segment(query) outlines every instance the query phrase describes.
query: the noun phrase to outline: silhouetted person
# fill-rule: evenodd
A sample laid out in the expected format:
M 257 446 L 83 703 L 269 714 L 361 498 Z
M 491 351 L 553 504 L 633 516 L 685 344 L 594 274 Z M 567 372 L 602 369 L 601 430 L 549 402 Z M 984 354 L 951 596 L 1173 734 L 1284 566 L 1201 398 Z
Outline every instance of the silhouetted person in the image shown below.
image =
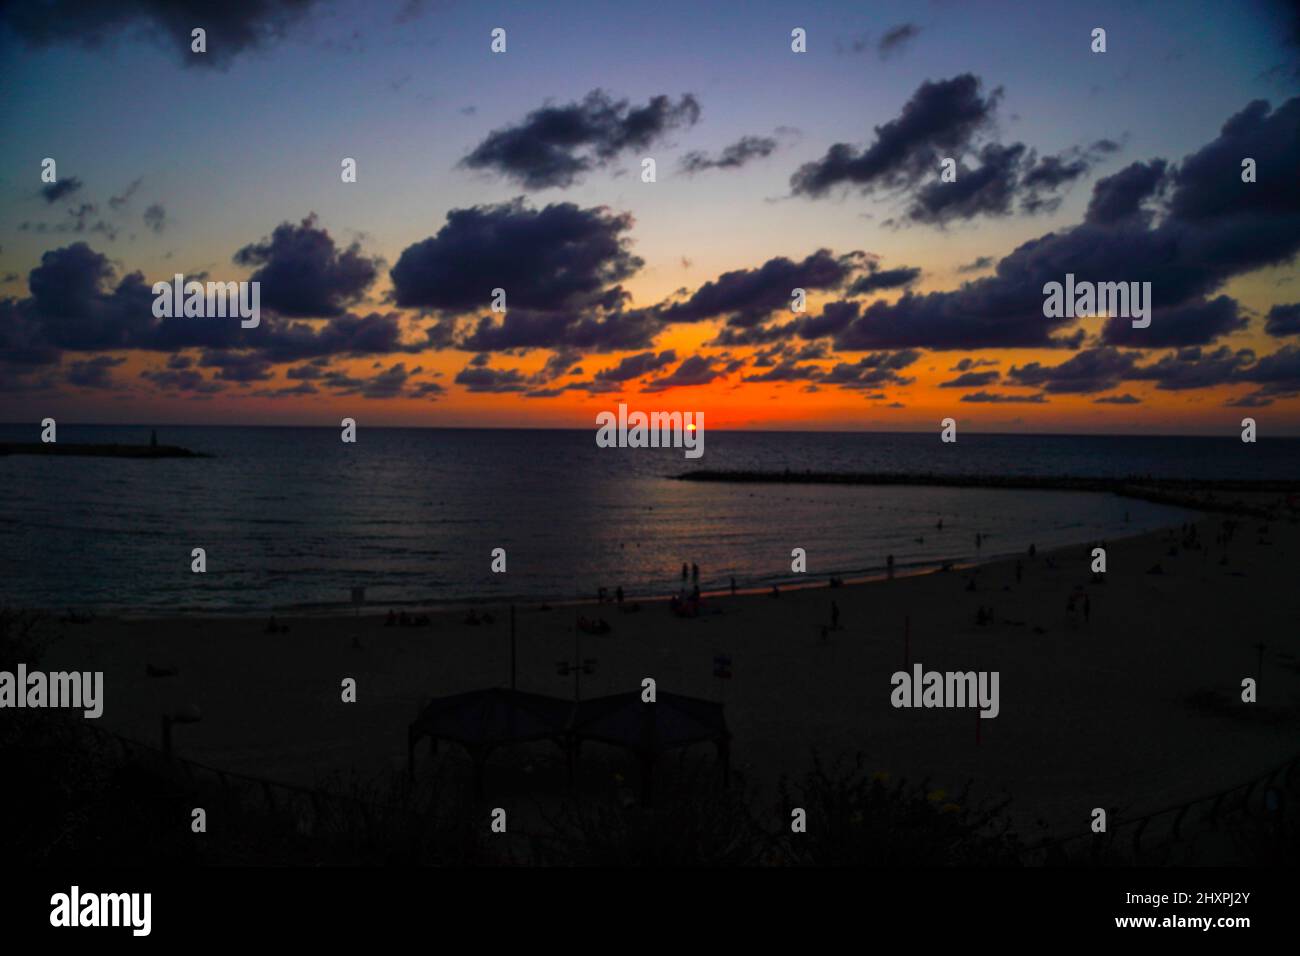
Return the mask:
M 688 565 L 684 562 L 682 566 L 681 577 L 684 585 L 688 577 Z
M 733 575 L 730 579 L 730 590 L 732 595 L 735 595 L 737 591 L 737 587 L 735 579 Z
M 699 579 L 699 568 L 697 564 L 692 563 L 691 568 L 692 574 L 692 578 L 693 582 L 698 583 Z
M 981 534 L 977 532 L 975 536 L 975 543 L 977 550 L 981 548 L 982 544 L 982 538 Z
M 151 436 L 150 445 L 153 449 L 157 447 L 157 439 L 156 430 L 151 430 Z
M 1031 559 L 1036 557 L 1036 545 L 1031 543 L 1028 553 Z

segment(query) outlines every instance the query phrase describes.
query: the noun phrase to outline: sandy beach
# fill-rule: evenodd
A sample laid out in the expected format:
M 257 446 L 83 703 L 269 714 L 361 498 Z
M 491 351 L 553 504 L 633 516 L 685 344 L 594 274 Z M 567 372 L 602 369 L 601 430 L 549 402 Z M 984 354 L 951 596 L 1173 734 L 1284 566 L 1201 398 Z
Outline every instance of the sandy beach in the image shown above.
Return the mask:
M 1229 545 L 1215 543 L 1225 516 L 1206 513 L 1196 526 L 1203 549 L 1183 549 L 1179 529 L 1109 542 L 1104 583 L 1093 583 L 1088 546 L 1020 558 L 1024 576 L 1017 584 L 1015 558 L 953 571 L 840 587 L 709 598 L 699 618 L 679 619 L 664 602 L 641 602 L 637 613 L 621 612 L 616 605 L 517 609 L 518 688 L 567 698 L 573 679 L 557 676 L 555 662 L 573 659 L 576 614 L 605 617 L 613 632 L 582 638 L 581 654 L 599 662 L 581 684 L 584 698 L 635 689 L 649 676 L 661 690 L 725 701 L 736 769 L 761 787 L 808 767 L 813 746 L 826 756 L 863 752 L 869 767 L 955 791 L 970 779 L 978 796 L 1011 796 L 1010 812 L 1026 834 L 1058 835 L 1086 825 L 1091 807 L 1106 806 L 1137 814 L 1231 786 L 1294 755 L 1300 724 L 1300 589 L 1294 586 L 1300 527 L 1288 521 L 1241 517 Z M 106 703 L 100 727 L 156 744 L 161 712 L 197 704 L 203 721 L 177 729 L 177 753 L 215 767 L 309 785 L 339 771 L 373 779 L 406 766 L 406 728 L 428 698 L 509 683 L 509 609 L 484 605 L 493 622 L 468 625 L 463 610 L 433 612 L 429 626 L 386 627 L 384 616 L 283 618 L 288 634 L 266 635 L 263 621 L 228 618 L 127 620 L 57 623 L 44 667 L 105 671 Z M 895 709 L 890 705 L 891 675 L 903 667 L 905 626 L 910 618 L 910 660 L 936 670 L 998 670 L 1001 714 L 981 721 L 974 710 Z M 1258 704 L 1240 703 L 1241 679 L 1256 676 L 1260 641 L 1265 644 Z M 512 774 L 533 758 L 506 750 L 492 758 L 493 774 Z M 731 655 L 733 680 L 712 677 L 712 658 Z M 357 679 L 357 703 L 340 702 L 340 681 Z M 823 637 L 833 599 L 840 609 L 840 627 Z M 179 667 L 175 677 L 147 677 L 147 665 Z M 977 624 L 979 607 L 992 608 L 993 624 Z M 1073 613 L 1066 609 L 1071 593 L 1081 596 Z

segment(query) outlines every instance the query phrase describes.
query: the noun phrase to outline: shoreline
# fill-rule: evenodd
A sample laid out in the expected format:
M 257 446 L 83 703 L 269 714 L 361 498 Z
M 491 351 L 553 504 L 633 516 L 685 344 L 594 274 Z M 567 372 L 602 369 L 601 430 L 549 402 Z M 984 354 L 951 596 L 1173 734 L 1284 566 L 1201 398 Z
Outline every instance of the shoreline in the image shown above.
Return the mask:
M 715 483 L 753 484 L 817 484 L 975 488 L 1107 493 L 1129 498 L 1206 512 L 1267 516 L 1269 509 L 1250 504 L 1241 498 L 1221 500 L 1219 494 L 1255 496 L 1282 494 L 1291 500 L 1300 495 L 1300 480 L 1238 479 L 1191 479 L 1144 476 L 1108 477 L 1098 476 L 995 475 L 926 473 L 782 471 L 700 469 L 668 476 L 673 480 Z
M 555 662 L 579 654 L 598 663 L 582 683 L 583 698 L 627 691 L 652 675 L 663 691 L 722 701 L 733 740 L 733 765 L 742 778 L 770 793 L 780 775 L 801 773 L 814 750 L 826 757 L 863 752 L 868 767 L 956 793 L 970 779 L 977 800 L 1012 794 L 1011 811 L 1026 838 L 1086 828 L 1090 807 L 1118 807 L 1123 819 L 1234 785 L 1291 756 L 1300 722 L 1300 636 L 1289 623 L 1300 616 L 1300 591 L 1288 583 L 1300 549 L 1300 525 L 1238 525 L 1231 542 L 1220 546 L 1221 519 L 1206 516 L 1191 540 L 1177 526 L 1110 541 L 1104 584 L 1091 579 L 1087 545 L 886 580 L 783 590 L 777 599 L 758 594 L 707 597 L 699 617 L 678 618 L 659 600 L 627 613 L 589 601 L 544 611 L 536 604 L 517 608 L 519 690 L 561 697 L 571 694 L 573 678 L 556 676 Z M 428 626 L 385 626 L 383 615 L 277 616 L 290 632 L 270 637 L 256 619 L 211 617 L 108 619 L 58 626 L 41 666 L 105 671 L 106 703 L 100 726 L 144 742 L 157 738 L 159 713 L 173 706 L 200 706 L 204 718 L 177 737 L 180 755 L 229 770 L 310 786 L 337 772 L 375 780 L 405 767 L 407 726 L 430 698 L 510 684 L 509 606 L 496 602 L 492 620 L 472 622 L 450 607 L 433 612 Z M 932 670 L 987 670 L 1001 673 L 1001 713 L 988 721 L 961 710 L 893 709 L 889 679 L 906 661 Z M 492 760 L 488 782 L 556 776 L 559 753 L 521 745 Z M 608 635 L 576 635 L 574 608 L 597 608 L 613 627 Z M 1240 679 L 1255 672 L 1259 641 L 1266 642 L 1258 705 L 1240 704 Z M 715 680 L 711 662 L 717 653 L 734 657 L 732 681 Z M 358 703 L 339 703 L 339 678 L 357 679 Z M 841 611 L 840 627 L 827 628 L 832 599 Z M 1072 601 L 1086 595 L 1092 602 L 1087 620 Z M 436 759 L 464 764 L 464 755 L 452 748 Z M 149 677 L 148 668 L 176 668 L 173 677 Z M 976 622 L 976 608 L 989 608 L 991 621 Z

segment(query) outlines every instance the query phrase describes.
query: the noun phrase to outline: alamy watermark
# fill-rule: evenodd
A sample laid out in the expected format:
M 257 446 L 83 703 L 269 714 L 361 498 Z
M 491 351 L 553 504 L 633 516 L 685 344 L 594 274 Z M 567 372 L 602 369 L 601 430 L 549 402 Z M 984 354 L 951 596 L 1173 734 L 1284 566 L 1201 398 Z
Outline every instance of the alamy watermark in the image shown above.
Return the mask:
M 48 674 L 38 671 L 29 672 L 25 664 L 19 662 L 16 672 L 0 671 L 0 708 L 64 708 L 83 709 L 83 716 L 90 719 L 100 718 L 103 710 L 103 672 L 53 672 Z
M 1043 285 L 1044 300 L 1043 313 L 1046 318 L 1079 318 L 1101 316 L 1131 318 L 1133 328 L 1146 328 L 1150 326 L 1152 282 L 1110 282 L 1094 283 L 1090 281 L 1075 282 L 1073 273 L 1067 273 L 1064 284 L 1053 281 Z
M 685 448 L 684 454 L 687 459 L 699 459 L 704 451 L 704 417 L 702 412 L 628 412 L 626 404 L 619 403 L 617 415 L 611 411 L 602 411 L 595 416 L 597 426 L 596 443 L 599 447 L 642 448 Z
M 891 703 L 894 708 L 967 708 L 980 707 L 980 718 L 996 718 L 1000 712 L 999 695 L 999 671 L 980 671 L 952 672 L 924 671 L 921 663 L 915 663 L 910 674 L 906 671 L 896 671 L 891 678 Z
M 260 281 L 200 282 L 196 280 L 185 281 L 183 274 L 175 274 L 172 282 L 160 281 L 153 284 L 152 291 L 154 295 L 153 315 L 158 318 L 187 317 L 240 317 L 242 328 L 256 328 L 260 323 Z

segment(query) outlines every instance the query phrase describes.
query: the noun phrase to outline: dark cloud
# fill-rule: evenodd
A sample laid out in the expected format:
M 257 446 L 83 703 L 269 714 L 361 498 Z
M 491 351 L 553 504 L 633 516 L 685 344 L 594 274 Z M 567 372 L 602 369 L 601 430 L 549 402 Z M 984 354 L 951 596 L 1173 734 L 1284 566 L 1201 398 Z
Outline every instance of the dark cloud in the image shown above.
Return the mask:
M 1133 405 L 1142 403 L 1142 400 L 1128 393 L 1117 395 L 1105 396 L 1092 400 L 1096 404 Z
M 278 40 L 315 4 L 317 0 L 226 0 L 216 3 L 205 0 L 114 0 L 108 4 L 99 0 L 30 0 L 0 6 L 0 18 L 22 41 L 35 48 L 69 43 L 95 49 L 117 35 L 143 31 L 177 56 L 187 66 L 223 66 L 240 53 Z M 191 30 L 200 25 L 207 31 L 207 53 L 191 53 Z
M 524 391 L 526 387 L 526 380 L 522 373 L 514 369 L 503 370 L 471 365 L 461 370 L 454 379 L 455 383 L 463 385 L 472 393 L 503 393 Z
M 1030 395 L 1020 395 L 1004 393 L 991 393 L 986 391 L 964 394 L 959 401 L 973 403 L 1010 404 L 1026 403 L 1039 404 L 1048 402 L 1045 394 L 1041 393 Z
M 1300 393 L 1300 347 L 1289 345 L 1276 352 L 1261 358 L 1253 364 L 1239 371 L 1235 376 L 1236 380 L 1254 383 L 1261 386 L 1257 394 L 1272 396 L 1293 396 Z
M 913 283 L 921 276 L 921 268 L 905 266 L 887 270 L 878 268 L 874 262 L 869 267 L 871 272 L 859 278 L 847 289 L 847 295 L 865 295 L 876 291 L 904 287 Z
M 676 361 L 677 357 L 675 350 L 670 349 L 656 354 L 650 351 L 626 357 L 613 367 L 596 372 L 594 377 L 595 381 L 612 382 L 625 382 L 658 371 Z
M 215 378 L 224 381 L 244 384 L 272 379 L 271 362 L 256 353 L 248 352 L 239 352 L 218 349 L 205 351 L 199 361 L 199 366 L 218 369 Z
M 1279 337 L 1300 334 L 1300 302 L 1290 304 L 1281 304 L 1273 306 L 1268 313 L 1264 330 L 1270 335 Z
M 954 379 L 940 383 L 940 387 L 947 388 L 960 388 L 981 387 L 996 383 L 1000 378 L 1000 373 L 996 371 L 978 372 L 963 372 Z
M 633 225 L 629 214 L 614 215 L 605 206 L 583 209 L 571 203 L 551 204 L 540 210 L 527 208 L 521 198 L 508 203 L 451 210 L 438 234 L 405 248 L 390 273 L 397 306 L 461 313 L 488 308 L 494 287 L 506 290 L 508 311 L 518 308 L 553 311 L 617 305 L 624 293 L 607 288 L 639 271 L 644 261 L 628 252 L 629 241 L 624 235 Z
M 31 297 L 14 304 L 23 317 L 15 320 L 16 329 L 5 330 L 27 338 L 29 343 L 70 350 L 99 350 L 135 347 L 149 338 L 153 325 L 151 287 L 140 272 L 132 272 L 117 281 L 115 270 L 107 257 L 78 242 L 70 246 L 43 253 L 40 264 L 29 273 L 28 284 Z
M 47 203 L 53 203 L 80 190 L 84 184 L 78 177 L 68 177 L 52 183 L 45 184 L 41 189 L 41 194 Z
M 905 104 L 899 117 L 875 128 L 876 141 L 862 152 L 845 143 L 834 144 L 822 159 L 802 166 L 790 180 L 793 193 L 818 198 L 839 185 L 855 186 L 869 192 L 914 186 L 924 177 L 938 174 L 939 158 L 966 150 L 975 134 L 991 123 L 1001 92 L 1000 87 L 987 97 L 980 95 L 980 80 L 969 72 L 945 81 L 925 81 Z
M 1103 157 L 1119 149 L 1115 142 L 1101 139 L 1085 149 L 1077 147 L 1060 154 L 1041 158 L 1023 143 L 975 142 L 991 127 L 1002 89 L 982 97 L 980 79 L 968 73 L 944 81 L 923 83 L 904 106 L 898 118 L 876 128 L 876 142 L 861 152 L 844 143 L 834 145 L 821 160 L 802 166 L 791 179 L 792 193 L 817 198 L 842 185 L 870 194 L 901 192 L 910 198 L 903 221 L 938 224 L 984 216 L 1004 216 L 1016 209 L 1029 214 L 1053 210 L 1060 202 L 1055 193 L 1084 175 Z M 953 158 L 957 171 L 954 181 L 942 181 L 940 160 Z
M 153 203 L 143 212 L 143 220 L 146 226 L 152 230 L 155 234 L 160 234 L 164 231 L 166 219 L 165 208 L 159 203 Z
M 1175 391 L 1213 387 L 1239 380 L 1259 381 L 1245 378 L 1240 374 L 1256 358 L 1250 350 L 1233 350 L 1224 346 L 1209 353 L 1198 347 L 1186 348 L 1164 356 L 1157 362 L 1132 370 L 1125 376 L 1130 379 L 1155 382 L 1157 389 Z
M 799 365 L 796 361 L 786 360 L 772 366 L 768 371 L 754 375 L 742 377 L 745 383 L 766 383 L 804 381 L 814 381 L 826 377 L 825 369 L 812 365 Z
M 491 316 L 482 316 L 469 332 L 454 342 L 455 347 L 473 351 L 503 351 L 566 347 L 595 352 L 619 351 L 649 347 L 663 326 L 654 316 L 643 311 L 611 312 L 601 317 L 584 317 L 566 310 L 551 312 L 512 308 L 498 322 Z
M 875 302 L 835 339 L 839 349 L 925 347 L 936 349 L 1074 346 L 1079 337 L 1062 339 L 1057 334 L 1076 320 L 1043 317 L 1043 286 L 1073 272 L 1078 282 L 1151 281 L 1155 311 L 1188 305 L 1187 312 L 1166 313 L 1165 325 L 1188 320 L 1191 340 L 1240 326 L 1228 303 L 1202 301 L 1231 277 L 1291 260 L 1300 248 L 1300 189 L 1295 176 L 1263 177 L 1253 185 L 1240 182 L 1240 157 L 1257 148 L 1275 168 L 1300 169 L 1300 99 L 1293 99 L 1272 112 L 1254 103 L 1227 122 L 1216 140 L 1184 161 L 1176 177 L 1168 212 L 1156 224 L 1132 215 L 1115 222 L 1088 222 L 1026 242 L 998 263 L 996 274 L 965 283 L 957 290 L 920 295 L 906 294 L 895 303 Z M 1154 316 L 1149 338 L 1132 338 L 1132 345 L 1156 347 L 1181 338 L 1178 329 L 1155 330 Z
M 138 177 L 130 183 L 121 194 L 109 197 L 109 205 L 112 210 L 116 211 L 120 210 L 128 204 L 130 200 L 140 187 L 143 181 L 143 177 Z
M 260 282 L 261 307 L 287 317 L 327 317 L 340 315 L 348 306 L 360 300 L 377 276 L 379 261 L 362 256 L 358 242 L 340 251 L 326 229 L 318 228 L 316 215 L 312 213 L 296 226 L 287 222 L 277 226 L 269 239 L 242 247 L 232 259 L 238 264 L 257 268 L 250 280 Z
M 410 393 L 411 398 L 427 398 L 435 400 L 442 397 L 446 392 L 445 387 L 436 382 L 422 382 L 414 385 Z
M 982 271 L 993 265 L 995 261 L 993 257 L 989 256 L 980 256 L 971 262 L 958 266 L 957 271 L 960 273 L 966 273 Z
M 114 387 L 111 370 L 125 362 L 124 358 L 108 356 L 98 356 L 91 359 L 72 362 L 67 371 L 66 379 L 69 384 L 85 388 L 108 389 Z
M 1135 162 L 1114 174 L 1095 182 L 1085 221 L 1102 224 L 1117 223 L 1137 217 L 1142 211 L 1143 203 L 1157 195 L 1166 181 L 1167 163 L 1160 158 L 1149 162 Z
M 405 393 L 406 384 L 411 375 L 419 371 L 418 367 L 414 372 L 408 372 L 404 362 L 399 362 L 393 366 L 367 379 L 361 387 L 360 393 L 364 399 L 387 399 L 399 397 Z
M 922 354 L 915 350 L 899 350 L 901 351 L 870 353 L 855 363 L 838 363 L 821 379 L 822 383 L 850 389 L 867 388 L 877 388 L 886 384 L 907 385 L 913 382 L 914 378 L 899 376 L 898 371 L 914 363 Z
M 1007 372 L 1008 383 L 1041 388 L 1046 392 L 1088 394 L 1112 389 L 1131 374 L 1136 363 L 1136 354 L 1112 348 L 1097 348 L 1080 352 L 1064 362 L 1054 366 L 1045 366 L 1038 362 L 1033 362 L 1021 367 L 1013 365 Z
M 857 251 L 838 256 L 826 249 L 819 249 L 799 263 L 784 257 L 771 258 L 757 269 L 734 270 L 706 283 L 684 301 L 658 306 L 657 315 L 667 322 L 694 322 L 729 315 L 730 324 L 745 327 L 756 325 L 778 310 L 789 308 L 793 288 L 823 291 L 840 288 L 869 262 L 864 253 Z
M 223 384 L 205 379 L 202 373 L 193 369 L 169 370 L 146 370 L 141 372 L 141 377 L 150 382 L 163 391 L 172 392 L 184 392 L 202 394 L 212 394 L 220 392 L 226 388 Z
M 593 90 L 581 101 L 561 106 L 548 105 L 532 112 L 519 124 L 492 131 L 460 164 L 469 168 L 492 170 L 530 190 L 570 186 L 590 170 L 608 164 L 624 152 L 647 149 L 674 129 L 692 126 L 700 116 L 699 103 L 688 93 L 675 103 L 666 95 L 655 96 L 644 106 L 632 108 L 626 100 L 614 100 L 602 90 Z
M 691 356 L 683 361 L 679 367 L 669 375 L 648 383 L 642 388 L 642 392 L 659 392 L 670 388 L 705 385 L 711 383 L 723 374 L 713 366 L 713 360 L 702 356 Z
M 921 32 L 921 28 L 912 23 L 904 23 L 895 26 L 886 31 L 877 44 L 878 53 L 882 59 L 887 59 L 903 50 Z
M 736 142 L 724 148 L 715 159 L 700 151 L 691 151 L 684 155 L 680 162 L 681 171 L 689 175 L 713 169 L 734 169 L 739 168 L 756 159 L 765 158 L 773 153 L 778 147 L 777 139 L 771 137 L 745 136 Z
M 998 360 L 982 359 L 975 359 L 967 357 L 962 359 L 955 365 L 950 368 L 949 371 L 965 372 L 975 368 L 997 366 L 1001 362 Z
M 1225 295 L 1221 295 L 1212 300 L 1200 298 L 1173 307 L 1153 310 L 1150 327 L 1143 329 L 1133 328 L 1131 319 L 1118 316 L 1107 318 L 1100 337 L 1106 344 L 1148 348 L 1173 347 L 1209 344 L 1221 336 L 1245 328 L 1249 322 L 1239 312 L 1239 305 L 1236 300 Z

